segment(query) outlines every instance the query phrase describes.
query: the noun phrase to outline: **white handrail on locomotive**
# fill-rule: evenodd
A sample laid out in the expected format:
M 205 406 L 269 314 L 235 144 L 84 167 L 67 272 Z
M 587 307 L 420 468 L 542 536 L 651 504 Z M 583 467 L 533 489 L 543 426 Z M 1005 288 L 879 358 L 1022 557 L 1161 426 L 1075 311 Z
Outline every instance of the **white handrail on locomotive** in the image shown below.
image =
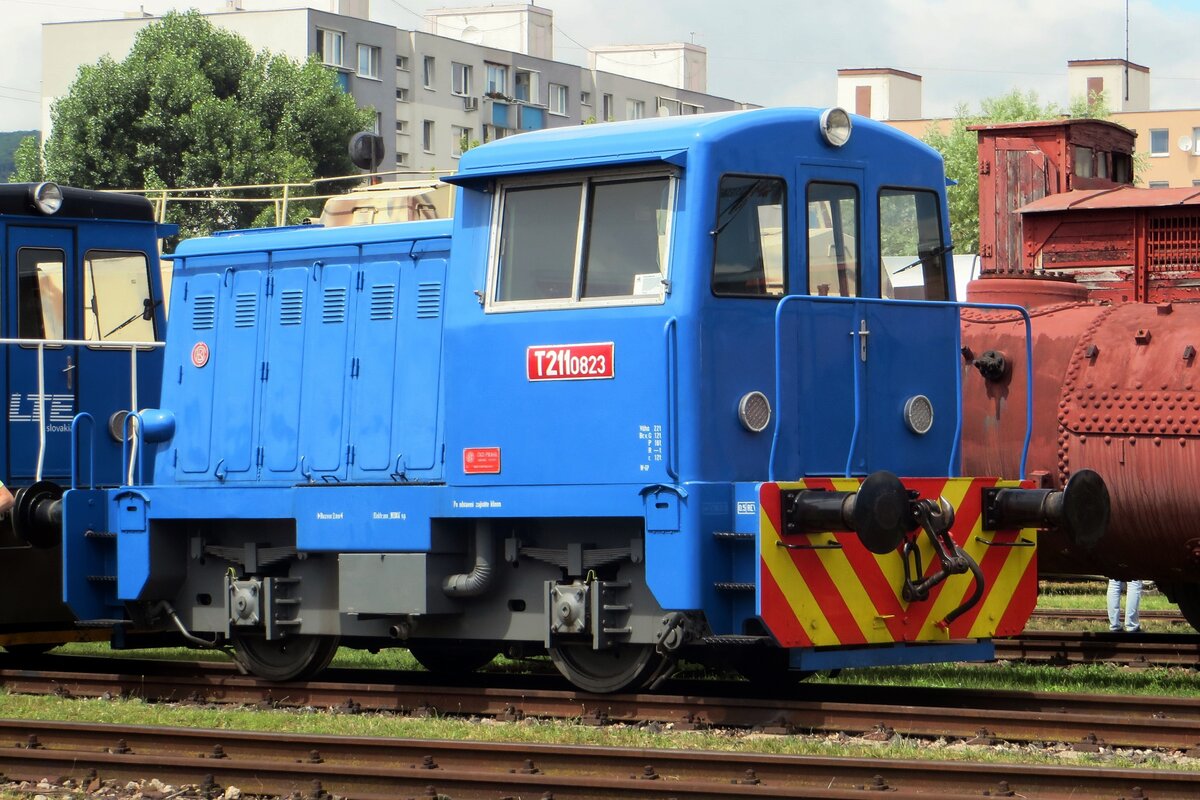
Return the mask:
M 37 360 L 37 394 L 35 402 L 39 432 L 39 446 L 34 480 L 41 483 L 46 447 L 46 435 L 45 406 L 47 399 L 45 388 L 45 372 L 44 353 L 47 346 L 54 348 L 71 347 L 86 347 L 93 350 L 128 350 L 130 354 L 130 410 L 137 411 L 137 352 L 165 347 L 165 342 L 108 342 L 92 340 L 60 339 L 48 339 L 36 340 L 16 338 L 0 338 L 0 345 L 14 345 L 26 348 L 36 347 L 38 355 Z M 132 484 L 132 468 L 128 482 Z

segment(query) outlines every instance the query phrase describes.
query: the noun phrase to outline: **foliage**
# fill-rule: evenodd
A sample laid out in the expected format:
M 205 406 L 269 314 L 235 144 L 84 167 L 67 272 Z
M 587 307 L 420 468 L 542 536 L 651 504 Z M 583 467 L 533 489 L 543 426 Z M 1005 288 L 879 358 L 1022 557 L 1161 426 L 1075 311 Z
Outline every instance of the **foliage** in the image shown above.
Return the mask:
M 26 139 L 32 138 L 36 141 L 37 131 L 31 130 L 0 132 L 0 180 L 9 179 L 16 167 L 15 162 L 15 154 Z
M 41 157 L 37 132 L 21 140 L 13 154 L 13 169 L 9 181 L 21 181 L 40 182 L 45 180 L 45 172 Z
M 972 112 L 965 103 L 958 106 L 947 130 L 932 124 L 922 139 L 943 155 L 947 177 L 958 184 L 948 188 L 952 240 L 958 253 L 975 253 L 979 249 L 977 134 L 967 128 L 974 125 L 1053 119 L 1067 114 L 1073 117 L 1106 118 L 1110 113 L 1102 93 L 1086 99 L 1077 97 L 1066 111 L 1053 102 L 1043 105 L 1034 91 L 1024 93 L 1014 90 L 1006 95 L 981 100 L 979 112 Z
M 356 108 L 352 97 L 340 91 L 333 73 L 314 60 L 301 64 L 263 50 L 255 54 L 243 38 L 214 26 L 195 11 L 170 14 L 139 32 L 127 57 L 120 63 L 104 56 L 97 64 L 82 66 L 72 87 L 52 108 L 52 130 L 44 149 L 46 178 L 83 187 L 116 189 L 206 187 L 302 182 L 351 171 L 347 143 L 354 132 L 368 128 L 374 113 Z M 172 205 L 172 221 L 180 223 L 186 235 L 273 222 L 273 208 L 257 204 L 179 203 Z

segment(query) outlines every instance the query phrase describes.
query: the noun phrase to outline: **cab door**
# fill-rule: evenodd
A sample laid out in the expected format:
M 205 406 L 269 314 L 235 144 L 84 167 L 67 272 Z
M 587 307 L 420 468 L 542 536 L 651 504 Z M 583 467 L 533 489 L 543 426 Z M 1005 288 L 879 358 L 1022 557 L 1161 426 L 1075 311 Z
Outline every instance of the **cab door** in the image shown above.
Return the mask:
M 795 364 L 794 378 L 785 378 L 780 400 L 783 412 L 794 409 L 794 427 L 780 428 L 784 436 L 794 436 L 794 446 L 780 448 L 777 475 L 861 475 L 885 468 L 903 475 L 943 475 L 953 471 L 958 409 L 956 382 L 959 321 L 956 307 L 924 299 L 945 297 L 945 271 L 936 212 L 931 227 L 910 214 L 881 240 L 881 220 L 896 203 L 866 190 L 865 170 L 817 164 L 800 164 L 798 185 L 804 193 L 799 229 L 808 231 L 803 240 L 808 296 L 787 298 L 779 316 L 780 352 Z M 903 255 L 883 257 L 880 242 L 886 248 L 915 251 L 911 268 Z M 917 272 L 930 284 L 919 291 L 909 285 Z M 931 192 L 934 210 L 940 208 L 936 193 Z M 931 409 L 932 425 L 925 427 Z
M 5 371 L 9 437 L 8 446 L 8 476 L 15 481 L 28 482 L 38 477 L 39 451 L 43 453 L 40 478 L 65 480 L 70 470 L 70 425 L 75 413 L 77 384 L 75 348 L 46 344 L 40 370 L 37 343 L 74 338 L 76 333 L 67 309 L 72 307 L 72 281 L 76 254 L 72 230 L 11 226 L 5 249 L 5 263 L 13 265 L 5 279 L 7 295 L 5 337 L 29 340 L 29 344 L 7 345 Z M 38 421 L 40 404 L 46 444 L 42 450 Z M 39 395 L 39 370 L 42 383 Z

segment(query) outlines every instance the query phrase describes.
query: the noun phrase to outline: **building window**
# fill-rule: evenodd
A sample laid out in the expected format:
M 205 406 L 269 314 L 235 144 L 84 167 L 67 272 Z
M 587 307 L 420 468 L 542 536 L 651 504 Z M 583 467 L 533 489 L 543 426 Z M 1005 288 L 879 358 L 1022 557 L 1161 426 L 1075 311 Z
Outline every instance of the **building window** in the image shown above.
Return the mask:
M 362 77 L 378 79 L 379 75 L 381 52 L 381 48 L 367 45 L 359 44 L 357 49 L 358 51 L 358 67 L 357 74 Z
M 422 147 L 425 153 L 433 153 L 434 132 L 435 130 L 434 122 L 430 120 L 423 120 Z
M 1169 188 L 1169 181 L 1151 181 L 1147 184 L 1149 188 L 1154 189 Z
M 398 55 L 396 58 L 396 67 L 398 70 L 407 71 L 409 70 L 409 58 L 406 56 Z
M 340 32 L 317 29 L 317 53 L 323 64 L 331 66 L 341 67 L 343 63 L 344 34 Z
M 704 107 L 700 105 L 692 104 L 684 102 L 686 103 L 682 103 L 682 115 L 694 115 L 703 113 Z
M 401 134 L 408 135 L 408 122 L 405 120 L 396 120 L 396 133 Z
M 871 117 L 872 93 L 872 87 L 869 85 L 855 86 L 855 113 L 861 116 Z
M 511 133 L 511 129 L 488 124 L 483 125 L 483 142 L 485 143 L 507 137 Z
M 452 63 L 452 93 L 459 96 L 469 96 L 472 91 L 472 66 L 464 64 L 456 63 Z
M 408 154 L 404 152 L 397 152 L 396 157 L 396 163 L 397 167 L 406 166 L 408 162 Z
M 1150 129 L 1150 152 L 1151 156 L 1165 156 L 1169 155 L 1169 129 Z
M 568 86 L 551 83 L 549 86 L 549 109 L 550 113 L 560 115 L 566 115 L 568 112 Z
M 645 102 L 640 100 L 626 100 L 626 119 L 631 120 L 642 119 L 645 115 Z
M 473 146 L 472 139 L 473 131 L 471 128 L 456 126 L 451 126 L 452 140 L 452 149 L 451 153 L 452 157 L 457 158 Z
M 423 60 L 423 84 L 425 88 L 432 89 L 435 77 L 435 59 L 431 56 L 425 56 Z
M 396 97 L 397 101 L 402 102 L 409 102 L 410 97 L 409 93 L 409 89 L 405 88 L 396 88 Z
M 517 100 L 536 105 L 539 101 L 539 92 L 538 73 L 530 71 L 517 71 L 514 77 L 514 95 Z
M 580 104 L 584 106 L 592 106 L 592 100 L 591 93 L 586 91 L 581 91 L 580 96 Z
M 487 84 L 486 90 L 488 94 L 492 94 L 507 95 L 507 80 L 508 70 L 507 66 L 489 63 L 486 66 L 487 74 L 486 78 Z
M 1192 129 L 1191 144 L 1191 154 L 1194 156 L 1200 155 L 1200 126 Z
M 602 95 L 602 121 L 612 121 L 615 119 L 614 112 L 614 99 L 612 94 L 606 93 Z
M 677 116 L 681 114 L 681 104 L 679 100 L 661 97 L 657 97 L 657 106 L 658 112 L 661 116 L 665 108 L 667 116 Z
M 382 112 L 376 111 L 373 123 L 372 133 L 376 134 L 380 134 L 382 130 Z

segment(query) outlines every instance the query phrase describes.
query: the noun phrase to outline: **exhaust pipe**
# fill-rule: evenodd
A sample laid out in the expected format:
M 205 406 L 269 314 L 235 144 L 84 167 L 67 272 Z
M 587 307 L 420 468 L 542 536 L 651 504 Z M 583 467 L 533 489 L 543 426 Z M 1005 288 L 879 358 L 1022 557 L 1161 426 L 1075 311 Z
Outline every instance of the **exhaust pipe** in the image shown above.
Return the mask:
M 490 521 L 481 520 L 476 523 L 474 543 L 475 555 L 475 563 L 471 572 L 451 575 L 445 578 L 442 585 L 443 592 L 449 597 L 473 597 L 484 593 L 489 587 L 493 573 L 494 543 L 492 536 L 492 526 Z

